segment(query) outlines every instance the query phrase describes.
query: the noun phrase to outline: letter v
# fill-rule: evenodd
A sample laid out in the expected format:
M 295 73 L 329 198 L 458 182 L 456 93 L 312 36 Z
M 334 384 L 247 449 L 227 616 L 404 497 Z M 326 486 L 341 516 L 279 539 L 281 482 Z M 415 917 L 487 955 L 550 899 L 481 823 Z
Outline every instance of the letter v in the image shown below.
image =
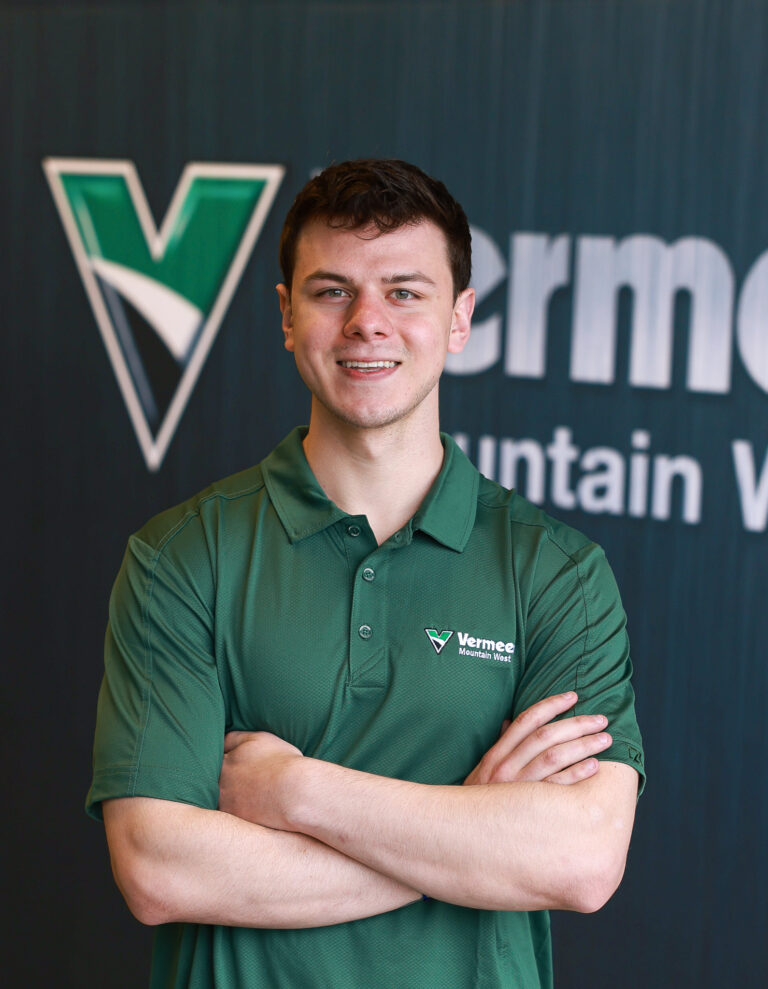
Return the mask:
M 736 474 L 744 526 L 749 531 L 764 531 L 768 522 L 768 448 L 764 459 L 759 482 L 756 480 L 754 450 L 751 443 L 744 440 L 733 440 L 732 451 Z
M 71 248 L 149 471 L 159 468 L 272 203 L 284 172 L 283 166 L 191 163 L 184 169 L 161 226 L 157 229 L 134 163 L 120 160 L 47 158 L 43 165 Z

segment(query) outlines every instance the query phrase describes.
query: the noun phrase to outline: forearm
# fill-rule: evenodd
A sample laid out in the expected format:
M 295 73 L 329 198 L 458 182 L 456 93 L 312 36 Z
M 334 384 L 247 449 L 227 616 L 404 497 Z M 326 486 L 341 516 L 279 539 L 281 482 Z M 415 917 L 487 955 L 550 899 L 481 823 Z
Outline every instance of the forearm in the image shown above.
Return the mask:
M 611 895 L 621 878 L 634 813 L 634 771 L 618 764 L 604 763 L 596 777 L 568 787 L 544 782 L 495 784 L 482 786 L 428 786 L 372 776 L 314 760 L 297 761 L 291 787 L 286 789 L 287 825 L 314 837 L 376 870 L 439 899 L 477 908 L 519 910 L 558 908 L 589 911 L 598 908 Z
M 146 924 L 181 921 L 232 926 L 295 928 L 325 926 L 389 911 L 419 899 L 419 893 L 307 835 L 271 830 L 227 814 L 167 801 L 144 798 L 128 798 L 104 803 L 104 816 L 115 878 L 133 913 Z

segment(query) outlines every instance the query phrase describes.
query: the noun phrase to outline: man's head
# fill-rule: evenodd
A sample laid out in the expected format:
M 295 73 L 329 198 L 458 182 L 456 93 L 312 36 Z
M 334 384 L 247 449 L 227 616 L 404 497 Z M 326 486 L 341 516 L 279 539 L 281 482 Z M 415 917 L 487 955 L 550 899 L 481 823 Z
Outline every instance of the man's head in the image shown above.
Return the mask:
M 444 233 L 453 282 L 454 298 L 467 287 L 471 273 L 471 240 L 468 222 L 462 207 L 454 200 L 442 182 L 432 178 L 415 166 L 399 160 L 361 159 L 330 166 L 308 182 L 297 196 L 286 218 L 281 237 L 279 257 L 285 285 L 291 289 L 298 241 L 302 229 L 312 220 L 325 220 L 329 226 L 355 230 L 372 226 L 385 233 L 426 220 L 431 221 Z

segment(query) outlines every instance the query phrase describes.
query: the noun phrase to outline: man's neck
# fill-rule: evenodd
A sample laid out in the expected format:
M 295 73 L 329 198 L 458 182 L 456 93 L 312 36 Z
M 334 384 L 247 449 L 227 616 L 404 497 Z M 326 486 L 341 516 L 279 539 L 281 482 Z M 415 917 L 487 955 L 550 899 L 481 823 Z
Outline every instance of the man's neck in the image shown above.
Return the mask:
M 329 425 L 313 414 L 304 447 L 308 462 L 320 485 L 331 500 L 349 515 L 366 515 L 379 545 L 413 517 L 441 469 L 444 455 L 437 420 L 429 430 L 414 422 L 396 423 L 385 428 L 359 429 L 338 423 Z

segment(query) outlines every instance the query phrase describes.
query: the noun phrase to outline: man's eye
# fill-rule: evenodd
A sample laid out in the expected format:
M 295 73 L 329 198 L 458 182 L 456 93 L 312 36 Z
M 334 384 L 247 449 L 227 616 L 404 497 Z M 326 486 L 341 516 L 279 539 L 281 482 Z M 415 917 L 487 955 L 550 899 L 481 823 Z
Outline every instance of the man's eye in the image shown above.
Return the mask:
M 397 289 L 393 291 L 393 296 L 398 300 L 407 300 L 415 298 L 414 292 L 404 289 Z
M 346 294 L 344 290 L 340 288 L 329 288 L 322 290 L 319 294 L 324 297 L 335 298 L 343 298 Z

